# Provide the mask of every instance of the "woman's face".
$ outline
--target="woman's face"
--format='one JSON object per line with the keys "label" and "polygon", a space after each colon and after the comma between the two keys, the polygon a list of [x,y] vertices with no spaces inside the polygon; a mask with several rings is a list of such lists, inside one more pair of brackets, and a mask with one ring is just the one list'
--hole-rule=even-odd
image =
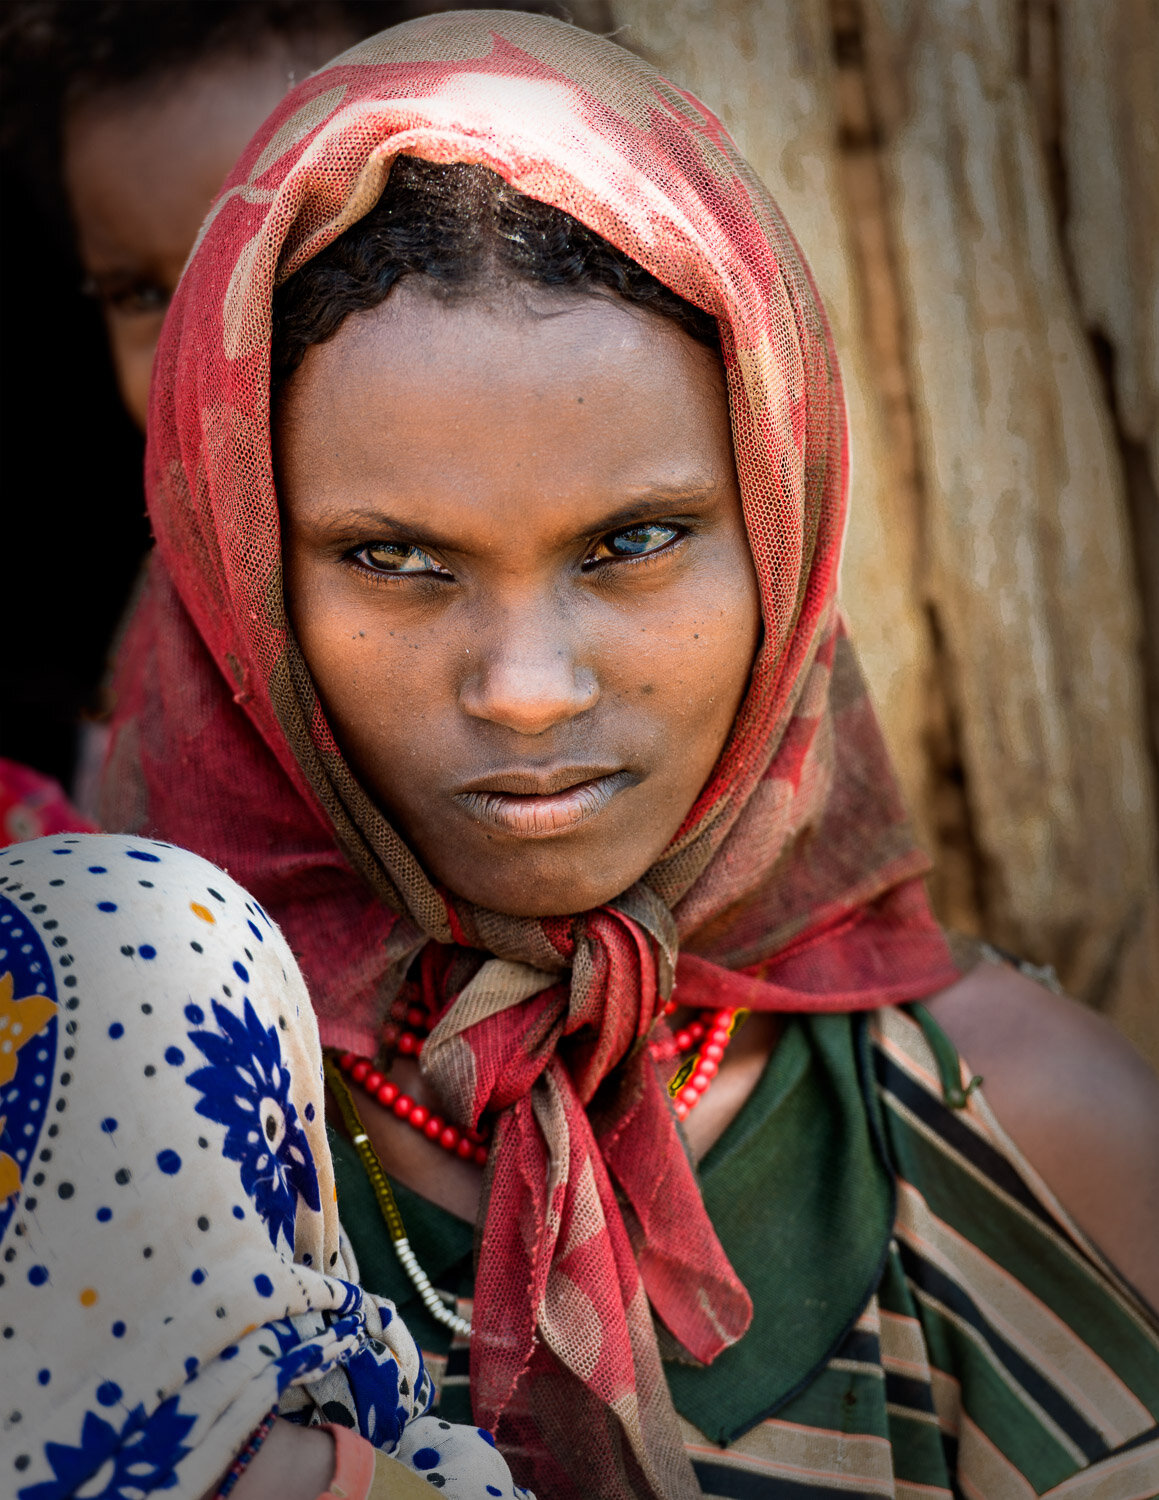
{"label": "woman's face", "polygon": [[524,917],[574,913],[606,902],[637,881],[670,842],[712,770],[744,694],[759,633],[759,600],[734,467],[727,400],[719,360],[668,321],[605,296],[529,290],[447,302],[406,279],[379,310],[350,317],[330,342],[312,347],[279,401],[276,446],[286,584],[293,626],[343,753],[437,881],[480,906]]}

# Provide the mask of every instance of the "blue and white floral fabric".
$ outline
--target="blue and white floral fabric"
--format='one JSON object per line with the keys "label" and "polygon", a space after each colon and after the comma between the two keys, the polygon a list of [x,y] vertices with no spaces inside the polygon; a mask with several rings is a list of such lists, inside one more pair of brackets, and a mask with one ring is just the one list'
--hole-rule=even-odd
{"label": "blue and white floral fabric", "polygon": [[15,845],[0,855],[0,1493],[24,1500],[137,1500],[155,1493],[194,1500],[219,1480],[252,1431],[273,1408],[298,1421],[348,1424],[450,1496],[521,1496],[487,1434],[424,1416],[432,1391],[420,1353],[390,1302],[362,1291],[351,1251],[341,1237],[324,1119],[320,1045],[304,983],[285,941],[255,901],[213,865],[170,845],[124,836],[67,835]]}

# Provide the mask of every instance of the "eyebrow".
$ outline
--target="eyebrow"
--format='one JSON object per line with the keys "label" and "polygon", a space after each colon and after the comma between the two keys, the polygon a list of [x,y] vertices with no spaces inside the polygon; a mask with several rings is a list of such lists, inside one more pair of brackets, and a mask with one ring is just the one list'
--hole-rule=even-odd
{"label": "eyebrow", "polygon": [[[696,509],[714,499],[720,487],[717,482],[706,477],[670,486],[653,486],[644,494],[578,529],[572,539],[580,540],[660,518],[677,517],[681,510]],[[432,547],[444,552],[462,551],[462,541],[420,522],[409,520],[382,510],[359,507],[326,514],[324,521],[326,528],[367,534],[384,530],[401,540],[420,547]]]}

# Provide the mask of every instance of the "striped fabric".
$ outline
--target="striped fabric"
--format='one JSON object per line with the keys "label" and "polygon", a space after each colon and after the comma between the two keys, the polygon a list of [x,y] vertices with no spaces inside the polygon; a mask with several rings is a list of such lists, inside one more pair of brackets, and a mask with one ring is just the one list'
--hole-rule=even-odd
{"label": "striped fabric", "polygon": [[[813,1037],[805,1071],[784,1041],[770,1064],[780,1088],[762,1085],[703,1165],[702,1184],[710,1211],[740,1188],[772,1204],[786,1226],[755,1212],[748,1245],[737,1222],[720,1222],[721,1237],[757,1304],[784,1300],[787,1284],[798,1303],[820,1309],[815,1319],[794,1329],[782,1315],[785,1350],[772,1341],[744,1362],[744,1342],[762,1337],[757,1320],[728,1369],[725,1356],[709,1370],[669,1367],[673,1391],[702,1491],[713,1500],[812,1500],[866,1495],[914,1500],[1154,1500],[1159,1494],[1159,1324],[1086,1239],[1001,1129],[978,1089],[959,1110],[947,1107],[946,1088],[969,1081],[947,1040],[920,1006],[877,1013],[866,1026],[844,1016],[794,1022]],[[841,1236],[828,1224],[807,1258],[788,1221],[784,1164],[777,1185],[746,1174],[772,1156],[789,1121],[824,1138],[824,1117],[801,1115],[802,1092],[814,1074],[825,1074],[833,1151],[852,1134],[835,1091],[842,1027],[863,1084],[862,1105],[871,1144],[831,1179],[844,1200],[855,1168],[866,1181],[879,1169],[893,1190],[879,1233],[868,1197]],[[340,1203],[369,1284],[396,1296],[409,1318],[413,1308],[354,1174],[348,1147],[337,1142]],[[434,1273],[458,1296],[470,1295],[469,1228],[407,1194],[409,1217],[420,1220],[432,1254],[442,1227],[458,1255]],[[445,1379],[442,1409],[450,1420],[467,1417],[467,1349],[452,1348],[431,1323],[421,1329],[434,1371]],[[851,1319],[841,1294],[857,1280],[857,1265],[871,1266],[873,1282]],[[821,1353],[802,1378],[799,1363],[810,1348]],[[818,1176],[816,1160],[802,1157],[799,1166]],[[810,1202],[803,1178],[796,1201]]]}

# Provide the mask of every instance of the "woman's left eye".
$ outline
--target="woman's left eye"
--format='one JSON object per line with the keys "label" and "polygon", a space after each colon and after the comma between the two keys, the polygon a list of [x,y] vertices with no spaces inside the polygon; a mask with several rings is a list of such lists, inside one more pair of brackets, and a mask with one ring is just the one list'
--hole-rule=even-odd
{"label": "woman's left eye", "polygon": [[644,556],[661,550],[683,534],[680,528],[666,523],[647,523],[612,533],[601,539],[585,561],[586,565],[610,559],[629,559]]}
{"label": "woman's left eye", "polygon": [[395,575],[433,574],[439,576],[450,576],[447,571],[422,549],[410,544],[382,542],[364,546],[354,554],[356,560],[371,570],[380,574]]}

